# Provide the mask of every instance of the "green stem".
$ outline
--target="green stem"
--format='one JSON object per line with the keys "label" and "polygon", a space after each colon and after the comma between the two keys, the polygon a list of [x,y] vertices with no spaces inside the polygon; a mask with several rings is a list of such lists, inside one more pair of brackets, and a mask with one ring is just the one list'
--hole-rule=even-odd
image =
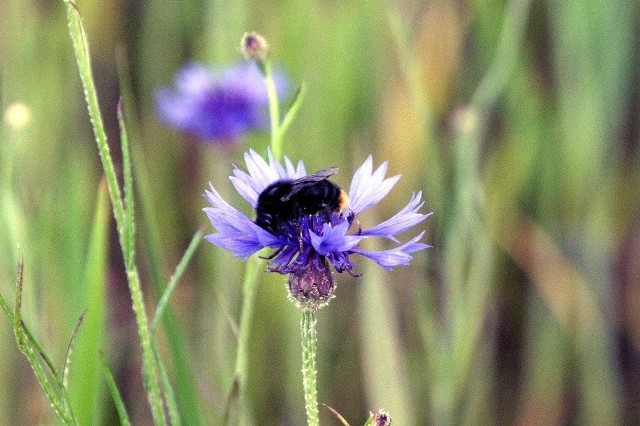
{"label": "green stem", "polygon": [[493,106],[506,87],[519,58],[520,51],[527,26],[527,22],[532,0],[511,0],[507,5],[503,27],[495,56],[487,72],[474,93],[469,105],[480,112],[484,112]]}
{"label": "green stem", "polygon": [[255,293],[256,288],[258,271],[262,262],[259,257],[253,257],[247,262],[245,272],[242,291],[242,297],[241,317],[238,332],[238,341],[233,384],[228,397],[224,418],[224,424],[229,424],[231,418],[236,416],[243,411],[242,401],[246,387],[248,364],[248,356],[250,341],[250,330],[253,317]]}
{"label": "green stem", "polygon": [[282,138],[282,134],[280,126],[280,118],[279,103],[275,83],[273,79],[270,62],[268,60],[264,60],[261,64],[261,68],[264,78],[268,94],[269,104],[269,109],[271,129],[271,149],[275,158],[279,159],[283,157]]}
{"label": "green stem", "polygon": [[319,425],[319,419],[317,395],[317,384],[316,380],[317,374],[316,359],[316,345],[317,341],[316,328],[316,317],[315,311],[303,310],[301,327],[302,339],[302,357],[303,365],[302,369],[303,377],[303,383],[305,402],[305,409],[309,426],[315,426]]}
{"label": "green stem", "polygon": [[302,104],[302,102],[307,91],[306,85],[303,83],[296,92],[290,105],[288,110],[284,114],[280,128],[280,139],[284,136],[297,114]]}
{"label": "green stem", "polygon": [[137,267],[132,270],[127,271],[127,275],[128,279],[134,313],[141,343],[143,359],[143,369],[145,377],[145,386],[148,390],[148,398],[151,406],[154,423],[159,424],[166,424],[166,420],[160,388],[158,367],[153,352],[153,346],[146,313],[143,298]]}
{"label": "green stem", "polygon": [[247,263],[243,285],[243,295],[241,319],[238,334],[238,351],[235,372],[236,376],[240,378],[240,384],[244,385],[246,381],[247,373],[250,327],[253,317],[255,293],[257,281],[257,275],[260,268],[261,262],[260,258],[254,257]]}
{"label": "green stem", "polygon": [[[255,293],[258,271],[262,262],[259,258],[252,258],[247,262],[243,284],[241,315],[238,337],[236,360],[233,383],[227,401],[223,423],[228,424],[232,423],[244,410],[243,402],[247,380],[248,358],[250,330],[253,317]],[[263,76],[267,90],[268,95],[271,132],[271,150],[276,159],[281,159],[283,155],[282,140],[283,130],[280,124],[280,108],[275,83],[273,79],[271,65],[268,59],[257,59],[257,64]]]}

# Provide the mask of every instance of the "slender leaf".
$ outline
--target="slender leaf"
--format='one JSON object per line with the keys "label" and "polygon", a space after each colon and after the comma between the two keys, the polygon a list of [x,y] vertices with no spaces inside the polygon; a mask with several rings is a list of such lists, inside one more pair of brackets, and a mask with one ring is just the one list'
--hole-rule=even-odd
{"label": "slender leaf", "polygon": [[172,426],[179,426],[182,424],[181,419],[176,401],[176,399],[170,379],[166,368],[156,346],[153,350],[157,360],[164,389],[166,395],[167,407],[170,420]]}
{"label": "slender leaf", "polygon": [[155,333],[163,316],[169,301],[169,299],[186,269],[191,259],[197,248],[203,239],[204,231],[199,229],[194,235],[189,245],[170,280],[157,306],[156,311],[151,324],[151,331]]}
{"label": "slender leaf", "polygon": [[282,137],[285,135],[299,111],[305,96],[307,89],[306,85],[303,83],[298,89],[294,95],[293,99],[289,107],[285,113],[280,129]]}
{"label": "slender leaf", "polygon": [[134,311],[143,354],[143,374],[153,417],[156,424],[166,425],[166,419],[160,386],[158,367],[153,352],[152,343],[138,271],[134,264],[129,263],[126,250],[128,238],[124,206],[116,175],[112,158],[110,154],[103,122],[98,104],[97,94],[92,74],[87,40],[81,18],[76,5],[69,0],[64,0],[67,7],[67,15],[69,26],[69,31],[73,44],[82,83],[102,163],[107,179],[108,187],[119,234],[120,242],[125,258],[125,264]]}
{"label": "slender leaf", "polygon": [[18,347],[25,356],[35,374],[37,379],[50,402],[54,411],[65,424],[72,425],[78,424],[71,407],[68,402],[68,398],[58,374],[52,364],[48,364],[54,373],[54,378],[58,379],[55,383],[51,381],[41,364],[38,355],[45,353],[39,345],[34,345],[35,339],[31,334],[26,332],[26,328],[21,319],[21,301],[22,295],[24,266],[22,262],[18,265],[18,276],[16,286],[16,302],[13,314],[8,307],[6,301],[0,297],[3,308],[14,324],[14,333]]}
{"label": "slender leaf", "polygon": [[65,358],[62,370],[62,382],[64,387],[68,389],[68,373],[71,363],[71,358],[78,333],[87,312],[86,308],[81,314],[78,319],[68,344]]}
{"label": "slender leaf", "polygon": [[16,287],[16,291],[14,308],[13,323],[16,340],[20,347],[23,343],[23,334],[19,332],[20,328],[21,318],[22,294],[23,289],[24,269],[24,263],[20,262],[18,266],[18,271]]}
{"label": "slender leaf", "polygon": [[100,351],[100,358],[102,371],[112,398],[120,419],[120,424],[123,426],[127,426],[131,425],[124,403],[114,378],[112,374],[108,364],[103,353]]}
{"label": "slender leaf", "polygon": [[125,123],[125,112],[123,104],[123,97],[118,102],[117,112],[120,131],[120,138],[122,154],[124,182],[125,227],[126,233],[124,253],[126,261],[131,269],[135,265],[135,212],[133,186],[133,182],[132,167],[128,134]]}
{"label": "slender leaf", "polygon": [[[326,404],[322,404],[342,423],[343,426],[350,426],[346,419],[336,410],[330,406]],[[373,416],[370,417],[373,418]]]}
{"label": "slender leaf", "polygon": [[98,348],[104,345],[107,320],[107,266],[109,251],[109,243],[108,236],[111,222],[109,212],[110,204],[105,180],[103,178],[98,189],[91,234],[89,240],[82,283],[85,291],[79,297],[88,310],[81,333],[75,345],[73,360],[74,364],[81,368],[72,368],[69,375],[69,392],[78,416],[79,421],[84,424],[95,423],[102,417],[104,406],[102,395],[103,390],[101,384]]}
{"label": "slender leaf", "polygon": [[[26,337],[31,343],[36,351],[38,352],[56,380],[60,383],[62,383],[61,375],[60,374],[52,361],[44,351],[33,335],[23,322],[22,327],[23,332]],[[0,305],[7,316],[12,323],[14,322],[14,313],[2,295],[0,293]]]}
{"label": "slender leaf", "polygon": [[229,421],[238,420],[240,415],[246,410],[246,385],[248,373],[248,359],[249,353],[251,324],[254,309],[256,288],[258,282],[257,277],[258,272],[262,263],[259,257],[253,257],[247,261],[243,285],[243,294],[240,325],[238,331],[238,337],[235,369],[233,383],[228,395],[225,410],[223,423],[228,424]]}
{"label": "slender leaf", "polygon": [[[149,173],[144,161],[141,144],[132,144],[129,149],[132,162],[133,173],[136,177],[137,188],[141,203],[142,232],[143,244],[147,249],[149,265],[154,290],[159,300],[165,288],[165,279],[161,270],[158,235],[159,235],[155,211],[153,207],[153,195],[149,187]],[[173,370],[175,375],[178,402],[185,423],[196,426],[200,424],[197,389],[197,385],[189,368],[185,353],[186,342],[179,329],[174,316],[171,313],[171,309],[167,306],[164,317],[164,326],[171,353]],[[119,49],[117,57],[118,76],[122,99],[122,113],[130,118],[127,123],[128,134],[133,135],[133,140],[140,140],[137,123],[135,118],[134,98],[131,87],[125,49]],[[151,330],[157,329],[158,324]]]}

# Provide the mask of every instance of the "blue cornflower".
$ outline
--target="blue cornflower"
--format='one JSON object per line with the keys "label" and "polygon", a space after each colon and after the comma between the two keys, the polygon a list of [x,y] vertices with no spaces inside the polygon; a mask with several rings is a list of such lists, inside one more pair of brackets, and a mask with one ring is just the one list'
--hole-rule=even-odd
{"label": "blue cornflower", "polygon": [[[387,167],[386,162],[373,171],[373,158],[369,156],[354,174],[348,194],[349,206],[341,212],[324,212],[296,217],[275,227],[270,231],[259,226],[246,215],[228,204],[211,184],[204,197],[212,206],[203,209],[217,232],[206,236],[207,241],[230,251],[236,256],[245,259],[266,246],[275,250],[268,258],[270,271],[289,275],[289,290],[291,297],[304,307],[313,308],[320,306],[331,298],[335,287],[330,266],[338,272],[347,272],[353,276],[357,276],[352,255],[356,254],[369,258],[387,270],[400,265],[408,265],[412,258],[411,253],[430,247],[418,241],[424,236],[424,231],[402,245],[395,236],[425,220],[430,214],[417,213],[422,205],[421,192],[414,193],[407,205],[392,217],[368,229],[363,229],[356,218],[361,213],[381,201],[398,181],[400,176],[385,178]],[[301,160],[295,167],[286,156],[283,165],[268,152],[268,162],[252,150],[244,156],[248,172],[235,168],[231,180],[238,193],[255,209],[260,195],[265,189],[276,182],[297,180],[308,175]],[[358,245],[368,237],[382,237],[399,244],[391,249],[378,251],[366,250]]]}
{"label": "blue cornflower", "polygon": [[[158,88],[155,93],[158,115],[166,123],[179,130],[189,132],[204,140],[223,142],[236,142],[246,133],[257,130],[266,130],[268,126],[268,115],[266,109],[268,102],[268,96],[264,79],[255,62],[247,61],[222,70],[213,70],[201,64],[192,62],[183,67],[175,77],[175,88],[165,87]],[[283,74],[275,73],[274,78],[278,95],[283,98],[287,91],[287,81]]]}

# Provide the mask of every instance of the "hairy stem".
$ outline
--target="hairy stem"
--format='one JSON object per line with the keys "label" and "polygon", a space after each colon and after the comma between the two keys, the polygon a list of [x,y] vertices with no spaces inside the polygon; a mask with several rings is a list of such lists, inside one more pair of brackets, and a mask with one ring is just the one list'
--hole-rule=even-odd
{"label": "hairy stem", "polygon": [[316,315],[315,311],[305,310],[303,312],[301,327],[302,339],[302,357],[303,365],[302,369],[303,377],[303,383],[305,402],[305,409],[309,426],[315,426],[319,425],[319,419],[317,395],[317,370],[315,356],[316,358],[316,345],[317,341],[316,328]]}

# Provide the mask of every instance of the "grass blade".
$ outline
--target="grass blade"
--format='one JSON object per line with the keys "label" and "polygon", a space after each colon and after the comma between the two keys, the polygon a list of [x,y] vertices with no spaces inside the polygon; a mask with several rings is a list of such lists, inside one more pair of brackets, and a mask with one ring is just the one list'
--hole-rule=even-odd
{"label": "grass blade", "polygon": [[[36,341],[32,334],[26,331],[26,327],[21,320],[21,306],[24,271],[24,264],[20,262],[18,268],[18,275],[16,285],[16,303],[13,313],[4,299],[0,296],[0,302],[5,312],[13,323],[16,342],[20,350],[26,357],[36,377],[56,414],[65,424],[72,425],[78,424],[70,405],[64,388],[55,368],[41,348],[39,344],[35,344]],[[46,360],[56,379],[56,383],[52,383],[42,366],[38,357],[39,353]]]}
{"label": "grass blade", "polygon": [[20,331],[21,315],[22,295],[24,274],[24,263],[21,261],[18,266],[18,270],[16,286],[16,292],[14,309],[13,320],[14,331],[17,343],[19,347],[24,343],[23,339],[23,335]]}
{"label": "grass blade", "polygon": [[199,229],[194,235],[189,245],[170,280],[157,306],[156,311],[151,324],[151,329],[152,333],[156,332],[163,315],[168,305],[169,299],[176,287],[198,246],[203,239],[204,233],[202,229]]}
{"label": "grass blade", "polygon": [[280,130],[281,137],[284,137],[288,129],[298,113],[304,99],[307,89],[306,85],[303,83],[298,89],[294,95],[293,99],[287,111],[286,112],[281,125]]}
{"label": "grass blade", "polygon": [[167,404],[167,408],[171,425],[174,426],[180,426],[182,423],[172,385],[165,365],[159,354],[158,350],[156,345],[154,352],[159,368],[162,382],[165,393]]}
{"label": "grass blade", "polygon": [[[330,406],[326,404],[322,404],[342,423],[343,426],[350,426],[346,419],[336,410]],[[373,418],[373,416],[370,417]]]}
{"label": "grass blade", "polygon": [[259,257],[253,257],[247,261],[245,268],[245,273],[243,285],[243,293],[240,324],[238,331],[238,342],[233,383],[228,396],[226,404],[223,424],[229,424],[235,422],[242,418],[240,414],[246,410],[245,401],[247,391],[246,386],[248,371],[248,362],[251,325],[255,304],[256,287],[258,282],[257,276],[260,269],[261,261]]}
{"label": "grass blade", "polygon": [[[54,364],[48,356],[41,347],[35,338],[23,322],[21,326],[23,332],[25,336],[31,343],[47,365],[56,380],[60,383],[62,382],[61,377],[57,369]],[[2,295],[0,293],[0,305],[7,316],[13,324],[15,316],[14,313]]]}
{"label": "grass blade", "polygon": [[120,224],[124,223],[124,207],[115,169],[107,141],[107,137],[98,102],[97,94],[92,73],[87,38],[77,6],[71,0],[63,0],[66,6],[69,29],[69,33],[71,37],[88,109],[102,164],[108,183],[108,187],[116,221]]}
{"label": "grass blade", "polygon": [[98,104],[97,95],[90,64],[87,38],[77,6],[71,0],[64,0],[66,5],[70,36],[72,40],[82,83],[102,163],[107,179],[108,187],[119,234],[120,242],[125,258],[125,264],[134,312],[142,349],[144,382],[152,412],[154,423],[162,425],[166,424],[166,419],[160,386],[158,368],[153,352],[152,343],[138,271],[127,252],[128,233],[123,202],[116,175],[112,158],[110,154],[103,122]]}
{"label": "grass blade", "polygon": [[[172,361],[172,366],[174,370],[178,401],[185,424],[196,426],[200,424],[198,396],[195,390],[197,386],[185,355],[186,340],[180,330],[175,316],[172,312],[171,308],[168,304],[162,317],[164,328],[171,353]],[[144,155],[140,146],[134,146],[134,163],[135,173],[138,178],[139,191],[142,209],[142,234],[144,245],[147,250],[147,254],[154,292],[158,301],[166,289],[165,285],[166,281],[161,266],[159,246],[156,215],[153,209],[153,195],[148,183],[149,179],[147,170],[144,164]]]}
{"label": "grass blade", "polygon": [[125,244],[125,260],[128,264],[130,269],[135,265],[135,213],[133,187],[132,165],[131,161],[129,141],[128,135],[125,124],[123,99],[120,98],[117,108],[117,112],[119,125],[123,167],[124,189],[125,226],[126,233]]}
{"label": "grass blade", "polygon": [[123,426],[127,426],[131,425],[125,406],[120,393],[117,387],[117,385],[109,367],[105,358],[104,354],[100,351],[100,358],[102,370],[109,390],[120,419],[120,424]]}
{"label": "grass blade", "polygon": [[79,330],[84,320],[86,314],[88,310],[86,308],[81,314],[77,321],[76,325],[72,333],[67,349],[62,371],[62,382],[64,387],[68,389],[68,372],[71,364],[70,360]]}
{"label": "grass blade", "polygon": [[108,256],[108,232],[110,228],[109,199],[104,178],[98,187],[96,203],[91,234],[89,240],[84,273],[82,281],[86,290],[82,296],[82,302],[88,309],[81,334],[74,346],[73,363],[83,367],[71,369],[69,376],[71,385],[68,391],[77,413],[78,420],[83,424],[95,423],[101,418],[104,407],[102,382],[100,377],[99,356],[97,349],[103,345],[105,339],[107,311],[106,300],[106,279]]}
{"label": "grass blade", "polygon": [[[149,188],[149,181],[148,168],[143,165],[144,157],[140,144],[129,145],[129,155],[132,162],[133,173],[136,177],[137,189],[140,197],[142,210],[142,229],[143,245],[147,248],[148,258],[154,290],[158,301],[165,288],[166,280],[162,274],[159,250],[156,214],[153,208],[152,192]],[[196,390],[197,386],[190,370],[185,354],[185,339],[180,332],[175,318],[171,313],[171,309],[167,306],[163,316],[164,328],[171,353],[173,370],[177,390],[176,394],[183,419],[185,424],[197,426],[201,423],[199,416],[198,397]],[[117,51],[117,68],[119,84],[123,101],[122,111],[129,119],[127,127],[128,133],[132,135],[134,140],[141,140],[136,120],[131,118],[136,117],[134,105],[135,99],[132,92],[126,50],[122,48]],[[157,329],[158,324],[151,330]]]}

